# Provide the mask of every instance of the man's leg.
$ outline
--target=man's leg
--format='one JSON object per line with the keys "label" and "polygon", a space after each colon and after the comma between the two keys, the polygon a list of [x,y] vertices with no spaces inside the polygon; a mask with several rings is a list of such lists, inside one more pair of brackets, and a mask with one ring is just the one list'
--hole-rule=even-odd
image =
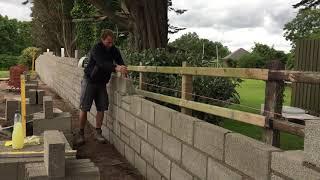
{"label": "man's leg", "polygon": [[101,129],[102,123],[103,123],[104,113],[103,111],[97,111],[96,118],[96,127],[97,129]]}
{"label": "man's leg", "polygon": [[101,128],[103,121],[105,109],[106,111],[108,108],[108,97],[107,93],[106,88],[105,86],[101,86],[96,89],[98,89],[97,92],[95,99],[94,98],[97,111],[96,118],[96,135],[95,139],[100,143],[106,143],[106,139],[102,136],[102,132]]}

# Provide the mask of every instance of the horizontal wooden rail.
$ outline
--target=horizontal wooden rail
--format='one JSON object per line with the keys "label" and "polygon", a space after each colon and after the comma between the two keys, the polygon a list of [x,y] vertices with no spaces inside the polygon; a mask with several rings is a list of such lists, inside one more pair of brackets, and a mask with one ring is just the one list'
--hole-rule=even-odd
{"label": "horizontal wooden rail", "polygon": [[285,132],[303,137],[305,136],[304,130],[306,126],[298,124],[285,121],[281,121],[276,119],[270,119],[272,120],[271,123],[273,124],[273,128]]}
{"label": "horizontal wooden rail", "polygon": [[179,106],[198,111],[203,112],[210,114],[235,120],[262,127],[266,126],[265,125],[265,117],[261,115],[254,114],[246,112],[239,111],[212,105],[191,101],[164,95],[150,92],[142,90],[136,89],[137,94],[153,99]]}
{"label": "horizontal wooden rail", "polygon": [[275,70],[261,69],[239,68],[223,68],[201,67],[180,67],[158,66],[129,66],[128,69],[129,71],[142,72],[173,74],[187,75],[202,76],[228,77],[242,78],[246,79],[269,80],[282,80],[294,82],[315,83],[320,83],[320,72],[309,72],[295,71]]}

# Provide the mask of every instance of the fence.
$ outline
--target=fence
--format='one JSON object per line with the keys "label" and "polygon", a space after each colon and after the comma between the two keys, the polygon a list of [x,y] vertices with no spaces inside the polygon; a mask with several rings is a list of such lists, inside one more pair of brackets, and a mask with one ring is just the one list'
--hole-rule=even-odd
{"label": "fence", "polygon": [[[279,61],[272,61],[269,65],[268,69],[257,69],[235,68],[221,68],[199,67],[186,67],[186,63],[181,67],[173,67],[141,66],[129,66],[128,71],[139,72],[139,85],[140,89],[137,90],[137,93],[145,97],[179,106],[182,108],[182,112],[190,115],[190,110],[194,110],[202,112],[251,124],[265,128],[264,135],[264,141],[275,146],[279,147],[280,143],[280,135],[279,130],[300,136],[304,136],[304,126],[286,121],[281,118],[282,108],[282,100],[284,84],[284,81],[318,84],[320,83],[320,73],[313,72],[291,71],[280,70],[284,68]],[[192,101],[191,96],[188,96],[186,92],[192,92],[192,83],[186,83],[191,82],[192,76],[205,76],[228,77],[250,79],[262,80],[266,81],[266,87],[264,113],[261,115],[210,105]],[[143,90],[143,82],[144,80],[143,73],[154,73],[177,74],[182,76],[182,98],[177,98]]]}
{"label": "fence", "polygon": [[[292,105],[296,107],[300,107],[309,111],[311,114],[318,115],[320,114],[320,84],[313,84],[302,82],[293,83],[292,100]],[[320,72],[320,40],[299,40],[296,46],[295,61],[295,69],[301,71],[309,71]]]}

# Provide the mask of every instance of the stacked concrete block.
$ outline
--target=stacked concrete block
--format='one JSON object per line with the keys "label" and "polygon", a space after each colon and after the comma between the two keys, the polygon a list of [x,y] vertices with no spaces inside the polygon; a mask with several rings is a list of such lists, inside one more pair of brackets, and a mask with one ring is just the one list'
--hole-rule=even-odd
{"label": "stacked concrete block", "polygon": [[36,90],[38,86],[34,84],[25,84],[25,88],[26,98],[29,98],[30,97],[30,93],[29,90],[34,89]]}
{"label": "stacked concrete block", "polygon": [[37,104],[43,104],[43,98],[45,94],[45,91],[43,90],[37,90]]}
{"label": "stacked concrete block", "polygon": [[33,104],[31,105],[37,104],[37,90],[35,89],[30,89],[28,92],[28,93],[29,104]]}
{"label": "stacked concrete block", "polygon": [[64,177],[65,175],[65,143],[60,132],[56,130],[51,130],[53,131],[45,131],[44,134],[44,164],[46,168],[46,172],[49,177],[57,178]]}
{"label": "stacked concrete block", "polygon": [[53,104],[52,97],[50,96],[44,96],[43,99],[43,104],[44,118],[49,119],[53,118]]}
{"label": "stacked concrete block", "polygon": [[309,120],[307,121],[306,122],[305,134],[304,147],[304,161],[316,167],[320,172],[320,121],[318,120]]}
{"label": "stacked concrete block", "polygon": [[6,99],[6,104],[5,115],[5,119],[8,121],[13,121],[14,119],[14,117],[15,111],[19,109],[19,107],[20,101],[14,100],[10,100]]}

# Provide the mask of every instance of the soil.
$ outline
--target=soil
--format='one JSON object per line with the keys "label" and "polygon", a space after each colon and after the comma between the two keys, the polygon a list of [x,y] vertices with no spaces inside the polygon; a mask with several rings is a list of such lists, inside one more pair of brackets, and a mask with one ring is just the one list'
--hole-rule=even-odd
{"label": "soil", "polygon": [[[137,169],[136,169],[115,149],[113,145],[109,143],[103,144],[97,143],[94,139],[94,128],[87,123],[87,128],[86,126],[85,133],[86,143],[79,147],[74,147],[77,151],[77,159],[91,159],[100,170],[101,180],[140,180],[144,177],[140,175]],[[78,129],[78,109],[74,107],[68,102],[63,99],[59,96],[46,85],[39,81],[39,89],[45,90],[45,95],[52,96],[53,100],[54,107],[55,107],[65,112],[70,112],[72,115],[72,126],[75,130],[74,134],[76,134],[76,129]],[[5,98],[15,98],[19,97],[19,92],[14,92],[7,90],[10,88],[6,85],[6,81],[0,81],[0,125],[5,126],[4,121],[2,120],[5,116]],[[1,134],[0,137],[1,140]]]}

